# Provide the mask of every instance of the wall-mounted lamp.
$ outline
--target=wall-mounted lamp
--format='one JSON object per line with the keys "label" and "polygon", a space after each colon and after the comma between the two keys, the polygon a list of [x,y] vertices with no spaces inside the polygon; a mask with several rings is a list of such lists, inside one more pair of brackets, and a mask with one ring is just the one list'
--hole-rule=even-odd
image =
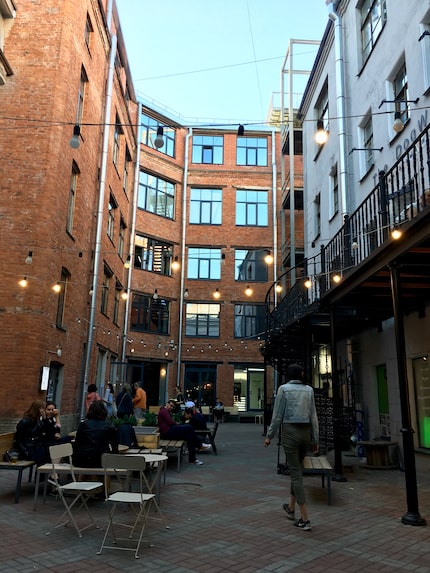
{"label": "wall-mounted lamp", "polygon": [[382,152],[383,148],[384,147],[376,148],[357,148],[355,147],[351,149],[349,153],[350,154],[355,151],[377,151]]}
{"label": "wall-mounted lamp", "polygon": [[391,231],[391,236],[394,240],[398,240],[402,235],[402,231],[397,227],[395,225]]}
{"label": "wall-mounted lamp", "polygon": [[17,283],[23,288],[24,288],[28,286],[28,281],[26,276],[25,276]]}
{"label": "wall-mounted lamp", "polygon": [[239,137],[244,135],[244,127],[243,125],[239,125],[238,128],[237,136],[239,136]]}
{"label": "wall-mounted lamp", "polygon": [[124,267],[125,269],[129,269],[131,265],[131,257],[132,256],[128,255],[125,262],[124,263]]}
{"label": "wall-mounted lamp", "polygon": [[157,289],[155,289],[155,290],[152,297],[155,300],[157,300],[159,297]]}
{"label": "wall-mounted lamp", "polygon": [[60,293],[61,289],[61,285],[58,281],[55,285],[53,285],[52,289],[56,294]]}
{"label": "wall-mounted lamp", "polygon": [[55,351],[47,350],[47,354],[55,354],[59,357],[63,356],[62,355],[62,347],[58,345],[57,346]]}
{"label": "wall-mounted lamp", "polygon": [[219,299],[221,295],[219,291],[218,286],[213,293],[213,297],[216,299]]}
{"label": "wall-mounted lamp", "polygon": [[328,138],[328,131],[324,128],[324,124],[323,120],[319,119],[321,120],[317,120],[317,129],[315,135],[315,140],[317,144],[322,145],[323,145],[327,142]]}
{"label": "wall-mounted lamp", "polygon": [[307,277],[304,282],[304,286],[308,289],[310,289],[312,286],[312,282],[310,278],[308,277]]}
{"label": "wall-mounted lamp", "polygon": [[80,145],[80,126],[78,125],[74,125],[73,131],[73,135],[69,143],[70,147],[74,149],[78,149]]}
{"label": "wall-mounted lamp", "polygon": [[252,287],[251,289],[249,285],[248,285],[245,290],[245,295],[249,297],[250,296],[254,293],[253,292]]}
{"label": "wall-mounted lamp", "polygon": [[164,145],[164,138],[163,133],[164,135],[164,130],[162,126],[159,126],[157,129],[157,135],[155,140],[154,141],[154,145],[157,149],[163,147]]}
{"label": "wall-mounted lamp", "polygon": [[406,104],[411,103],[416,105],[419,101],[419,97],[414,100],[397,99],[391,100],[382,100],[377,109],[381,108],[384,103],[394,103],[396,110],[394,114],[393,130],[397,133],[400,133],[404,128],[404,123],[402,119],[401,104],[405,104],[405,110],[406,108]]}
{"label": "wall-mounted lamp", "polygon": [[25,260],[25,263],[29,265],[32,264],[32,260],[33,252],[31,251],[29,251],[27,256]]}
{"label": "wall-mounted lamp", "polygon": [[405,103],[414,103],[415,105],[419,102],[419,98],[414,99],[416,100],[409,100],[399,99],[389,100],[383,99],[380,104],[379,103],[378,109],[380,109],[384,103],[392,103],[396,104]]}
{"label": "wall-mounted lamp", "polygon": [[176,257],[175,255],[174,260],[172,263],[172,269],[173,271],[177,271],[180,267],[179,259],[177,255]]}
{"label": "wall-mounted lamp", "polygon": [[273,264],[274,260],[273,255],[272,255],[270,250],[267,250],[267,254],[265,255],[264,260],[267,265]]}
{"label": "wall-mounted lamp", "polygon": [[189,295],[188,288],[185,288],[183,296],[185,297],[183,298],[188,298]]}

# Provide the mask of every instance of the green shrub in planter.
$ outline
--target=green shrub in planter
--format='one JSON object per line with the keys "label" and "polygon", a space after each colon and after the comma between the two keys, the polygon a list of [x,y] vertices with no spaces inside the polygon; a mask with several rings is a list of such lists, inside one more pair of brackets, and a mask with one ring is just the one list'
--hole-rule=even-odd
{"label": "green shrub in planter", "polygon": [[150,412],[149,413],[145,413],[143,417],[142,426],[157,426],[157,422],[158,422],[156,413]]}

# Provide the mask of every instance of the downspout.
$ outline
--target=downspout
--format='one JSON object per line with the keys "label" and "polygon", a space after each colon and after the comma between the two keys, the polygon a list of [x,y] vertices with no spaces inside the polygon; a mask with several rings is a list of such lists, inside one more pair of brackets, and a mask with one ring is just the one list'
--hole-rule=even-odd
{"label": "downspout", "polygon": [[134,258],[134,248],[136,225],[136,220],[138,200],[140,167],[141,145],[140,146],[142,127],[141,119],[142,105],[139,101],[138,106],[138,127],[136,137],[136,161],[134,178],[133,195],[132,218],[130,237],[129,254],[130,266],[128,270],[127,283],[127,296],[125,308],[121,360],[121,370],[122,368],[121,378],[122,382],[125,382],[125,372],[124,372],[126,357],[126,349],[129,317],[131,301],[131,289],[132,273]]}
{"label": "downspout", "polygon": [[342,31],[342,19],[337,12],[336,14],[334,2],[326,1],[329,11],[329,17],[334,24],[336,66],[335,67],[337,107],[337,115],[339,146],[339,177],[341,200],[341,212],[343,220],[348,215],[347,198],[346,187],[347,189],[346,174],[347,144],[345,122],[345,100],[344,65],[344,47]]}
{"label": "downspout", "polygon": [[289,174],[290,186],[290,270],[291,284],[296,283],[296,239],[295,235],[296,231],[295,218],[295,163],[294,128],[293,90],[293,71],[294,67],[293,56],[293,48],[290,42],[289,86],[288,119],[289,141],[289,166],[290,170]]}
{"label": "downspout", "polygon": [[182,196],[182,225],[181,248],[181,269],[180,286],[179,309],[178,340],[177,369],[176,386],[177,390],[181,386],[182,340],[184,305],[184,292],[185,270],[186,240],[186,229],[187,207],[187,193],[188,171],[189,149],[189,144],[192,133],[192,128],[190,128],[185,140],[184,165],[184,170]]}
{"label": "downspout", "polygon": [[[101,256],[101,237],[104,220],[103,222],[104,201],[106,182],[107,159],[110,131],[110,118],[112,99],[114,71],[117,43],[117,36],[112,33],[111,40],[111,48],[106,91],[105,106],[105,113],[103,139],[101,162],[98,206],[97,215],[96,236],[94,252],[94,265],[90,311],[84,375],[81,400],[81,419],[83,419],[85,414],[85,397],[90,369],[93,344],[93,334],[95,319],[97,297],[98,279]],[[111,22],[111,14],[107,13],[107,21]],[[112,7],[112,2],[109,2],[109,12],[111,13]]]}
{"label": "downspout", "polygon": [[[276,153],[276,143],[275,132],[276,131],[272,130],[272,202],[272,219],[273,229],[272,233],[273,247],[273,282],[275,283],[277,279],[278,251],[277,228],[277,176]],[[276,297],[277,293],[275,288],[275,304],[276,302]]]}

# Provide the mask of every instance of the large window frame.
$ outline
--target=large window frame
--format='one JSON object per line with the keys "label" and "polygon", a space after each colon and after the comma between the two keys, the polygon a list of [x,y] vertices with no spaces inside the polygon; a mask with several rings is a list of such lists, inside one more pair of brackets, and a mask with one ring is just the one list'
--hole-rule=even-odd
{"label": "large window frame", "polygon": [[149,174],[140,170],[139,182],[138,203],[138,208],[142,209],[160,216],[170,219],[174,219],[175,195],[175,184],[154,175]]}
{"label": "large window frame", "polygon": [[236,154],[236,164],[239,166],[261,166],[259,167],[267,166],[268,162],[268,142],[267,137],[241,137],[237,137]]}
{"label": "large window frame", "polygon": [[266,249],[235,249],[235,280],[241,282],[250,282],[255,281],[264,282],[268,282],[268,266],[264,259],[268,252]]}
{"label": "large window frame", "polygon": [[75,212],[76,199],[76,195],[80,171],[75,161],[72,162],[72,167],[69,186],[69,193],[67,214],[66,225],[66,231],[71,235],[73,235],[74,216]]}
{"label": "large window frame", "polygon": [[171,267],[173,251],[173,246],[172,244],[142,235],[136,234],[135,238],[134,261],[134,268],[156,273],[167,276],[172,276]]}
{"label": "large window frame", "polygon": [[224,136],[194,135],[192,141],[192,163],[197,164],[204,164],[223,165]]}
{"label": "large window frame", "polygon": [[364,0],[359,8],[360,12],[361,34],[361,44],[362,60],[363,64],[367,61],[386,23],[386,0]]}
{"label": "large window frame", "polygon": [[268,191],[244,190],[238,189],[236,192],[236,226],[259,226],[268,227]]}
{"label": "large window frame", "polygon": [[191,188],[190,195],[190,207],[189,220],[190,224],[222,225],[222,189],[213,189]]}
{"label": "large window frame", "polygon": [[186,304],[185,321],[185,336],[190,337],[215,338],[219,337],[220,333],[220,304],[214,303],[195,303],[191,302]]}
{"label": "large window frame", "polygon": [[64,321],[66,301],[67,292],[68,286],[71,276],[70,272],[65,268],[63,267],[61,271],[61,276],[59,284],[60,285],[60,289],[58,293],[56,319],[56,327],[59,328],[64,329]]}
{"label": "large window frame", "polygon": [[[156,150],[170,157],[175,157],[176,132],[174,128],[166,125],[162,122],[144,113],[141,113],[141,130],[142,138],[141,140],[143,144]],[[163,147],[155,147],[155,140],[157,136],[157,131],[159,127],[163,127]]]}
{"label": "large window frame", "polygon": [[168,334],[169,330],[170,314],[170,301],[159,296],[155,299],[153,295],[148,295],[133,293],[130,326],[130,330],[155,334]]}
{"label": "large window frame", "polygon": [[221,248],[197,247],[189,247],[188,250],[187,279],[210,280],[219,280],[221,277]]}
{"label": "large window frame", "polygon": [[234,304],[234,338],[247,339],[252,339],[262,335],[265,331],[266,310],[264,304],[253,304]]}

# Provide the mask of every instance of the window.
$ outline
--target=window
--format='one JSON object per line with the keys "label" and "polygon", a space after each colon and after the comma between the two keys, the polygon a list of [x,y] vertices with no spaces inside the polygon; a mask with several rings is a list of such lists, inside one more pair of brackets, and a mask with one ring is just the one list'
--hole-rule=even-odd
{"label": "window", "polygon": [[408,98],[409,100],[408,85],[406,66],[404,62],[403,64],[395,76],[392,83],[393,91],[393,99],[396,100],[395,107],[395,111],[400,113],[400,118],[405,125],[409,118],[409,105],[407,102]]}
{"label": "window", "polygon": [[266,191],[255,191],[237,190],[236,195],[236,225],[241,226],[268,226],[268,195]]}
{"label": "window", "polygon": [[101,299],[101,305],[100,309],[103,314],[107,315],[108,311],[109,290],[110,288],[111,279],[113,275],[111,271],[105,266],[104,271],[102,288]]}
{"label": "window", "polygon": [[135,239],[134,262],[134,267],[140,269],[162,274],[165,275],[170,276],[171,272],[171,264],[173,249],[172,245],[154,239],[139,235],[136,235]]}
{"label": "window", "polygon": [[107,234],[112,241],[114,240],[115,218],[115,212],[117,208],[117,203],[112,193],[110,195],[108,206],[107,232]]}
{"label": "window", "polygon": [[194,188],[191,189],[190,210],[190,224],[203,224],[220,225],[222,222],[222,189],[198,189]]}
{"label": "window", "polygon": [[124,257],[125,235],[126,229],[127,227],[125,222],[122,216],[121,215],[120,222],[119,234],[118,243],[118,254],[122,260]]}
{"label": "window", "polygon": [[332,169],[330,175],[329,184],[330,188],[329,199],[329,219],[333,218],[339,211],[339,190],[338,177],[337,164]]}
{"label": "window", "polygon": [[266,314],[264,305],[235,304],[235,310],[234,333],[235,338],[251,338],[256,337],[265,332],[265,318]]}
{"label": "window", "polygon": [[118,169],[119,162],[120,156],[121,140],[121,136],[123,132],[118,114],[116,117],[116,121],[114,129],[113,154],[113,162],[116,168]]}
{"label": "window", "polygon": [[366,172],[371,168],[374,162],[373,139],[373,132],[372,117],[370,116],[365,123],[362,128],[363,147],[365,150],[364,156],[365,158],[365,163],[364,168]]}
{"label": "window", "polygon": [[329,107],[328,90],[328,86],[327,82],[326,82],[320,94],[316,108],[316,116],[317,120],[321,120],[323,122],[323,126],[324,130],[329,131]]}
{"label": "window", "polygon": [[218,280],[221,276],[221,249],[217,248],[188,248],[188,279],[209,279]]}
{"label": "window", "polygon": [[140,171],[139,184],[138,207],[145,210],[173,220],[174,214],[175,188],[174,184],[160,178]]}
{"label": "window", "polygon": [[185,336],[212,337],[219,337],[220,321],[220,304],[193,303],[186,303],[186,315]]}
{"label": "window", "polygon": [[150,295],[145,295],[133,294],[132,308],[131,313],[131,330],[162,334],[167,334],[169,325],[169,310],[170,302],[160,297],[155,299]]}
{"label": "window", "polygon": [[223,164],[223,136],[210,136],[194,135],[192,145],[192,163],[213,164]]}
{"label": "window", "polygon": [[120,306],[121,296],[123,289],[121,284],[117,281],[116,280],[115,289],[114,301],[113,316],[113,323],[115,324],[119,324],[119,310]]}
{"label": "window", "polygon": [[126,144],[125,155],[124,167],[123,176],[123,189],[127,196],[128,193],[129,175],[129,174],[132,167],[132,161],[130,153],[127,145]]}
{"label": "window", "polygon": [[247,249],[248,250],[236,249],[235,252],[235,280],[240,281],[268,281],[268,269],[267,264],[264,260],[264,258],[267,254],[267,250]]}
{"label": "window", "polygon": [[386,11],[385,0],[364,0],[360,8],[361,24],[361,38],[362,60],[365,63],[374,47],[375,43],[381,32],[385,24],[386,18]]}
{"label": "window", "polygon": [[425,21],[421,25],[421,34],[419,40],[421,44],[423,65],[424,78],[424,93],[428,90],[430,86],[430,14],[428,14]]}
{"label": "window", "polygon": [[319,237],[321,232],[321,209],[320,194],[318,193],[315,198],[314,201],[314,228],[315,238]]}
{"label": "window", "polygon": [[71,276],[67,269],[62,268],[61,274],[60,285],[60,290],[58,294],[57,310],[56,319],[56,326],[64,329],[64,317],[68,282]]}
{"label": "window", "polygon": [[87,47],[88,51],[90,51],[92,38],[93,28],[89,14],[87,14],[85,29],[84,34],[85,43]]}
{"label": "window", "polygon": [[67,232],[72,235],[73,233],[73,226],[75,209],[76,195],[77,186],[79,171],[77,165],[74,161],[72,165],[72,170],[70,179],[69,194],[67,215],[66,228]]}
{"label": "window", "polygon": [[236,161],[237,165],[260,166],[267,166],[267,138],[237,137]]}
{"label": "window", "polygon": [[76,124],[81,125],[83,118],[84,101],[85,97],[86,86],[88,79],[86,72],[82,65],[81,72],[80,81],[78,95],[78,101],[76,117]]}
{"label": "window", "polygon": [[[175,157],[175,130],[172,128],[165,125],[159,121],[143,113],[141,115],[142,139],[142,143],[163,153],[171,157]],[[154,144],[157,134],[158,127],[163,127],[163,131],[164,145],[160,148],[156,148]]]}

